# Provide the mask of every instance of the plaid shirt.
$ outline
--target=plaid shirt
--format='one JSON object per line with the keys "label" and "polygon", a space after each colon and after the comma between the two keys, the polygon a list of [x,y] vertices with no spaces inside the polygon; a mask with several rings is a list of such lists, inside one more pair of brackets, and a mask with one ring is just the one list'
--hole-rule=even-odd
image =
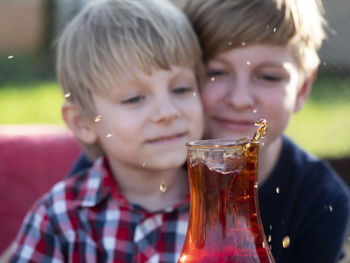
{"label": "plaid shirt", "polygon": [[99,159],[87,173],[70,177],[56,184],[49,193],[36,203],[32,209],[26,216],[16,240],[15,253],[11,262],[161,262],[177,262],[184,243],[189,213],[189,197],[182,203],[164,210],[150,213],[138,206],[131,204],[118,192],[115,182],[105,161]]}

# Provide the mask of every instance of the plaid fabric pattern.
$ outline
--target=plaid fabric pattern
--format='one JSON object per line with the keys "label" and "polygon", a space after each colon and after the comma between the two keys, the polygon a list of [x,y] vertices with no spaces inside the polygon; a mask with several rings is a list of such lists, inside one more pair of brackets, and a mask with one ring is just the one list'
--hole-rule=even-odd
{"label": "plaid fabric pattern", "polygon": [[73,176],[55,185],[52,190],[36,203],[26,217],[17,237],[15,252],[11,262],[141,262],[177,262],[180,255],[185,238],[189,213],[189,197],[182,203],[164,210],[152,213],[146,211],[140,207],[129,203],[118,191],[113,178],[106,162],[101,159],[94,163],[94,167],[85,174]]}

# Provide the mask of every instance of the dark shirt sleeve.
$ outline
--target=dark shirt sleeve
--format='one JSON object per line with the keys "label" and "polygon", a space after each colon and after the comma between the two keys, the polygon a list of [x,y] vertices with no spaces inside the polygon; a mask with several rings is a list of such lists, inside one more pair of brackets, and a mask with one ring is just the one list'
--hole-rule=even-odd
{"label": "dark shirt sleeve", "polygon": [[68,174],[68,178],[69,177],[75,174],[86,171],[88,169],[92,166],[92,162],[88,159],[87,155],[83,152],[78,158],[74,164],[73,165],[71,169]]}

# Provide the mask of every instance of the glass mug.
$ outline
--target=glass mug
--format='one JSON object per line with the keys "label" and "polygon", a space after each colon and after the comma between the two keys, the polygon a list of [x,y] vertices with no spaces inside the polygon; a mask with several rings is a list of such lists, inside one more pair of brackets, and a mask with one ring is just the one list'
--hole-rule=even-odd
{"label": "glass mug", "polygon": [[191,142],[186,145],[188,152],[187,158],[190,186],[190,217],[185,242],[178,263],[199,262],[235,262],[239,263],[262,262],[275,262],[268,245],[263,229],[259,212],[257,194],[257,178],[259,143],[247,138],[242,138],[235,140],[220,139],[216,140],[200,140]]}

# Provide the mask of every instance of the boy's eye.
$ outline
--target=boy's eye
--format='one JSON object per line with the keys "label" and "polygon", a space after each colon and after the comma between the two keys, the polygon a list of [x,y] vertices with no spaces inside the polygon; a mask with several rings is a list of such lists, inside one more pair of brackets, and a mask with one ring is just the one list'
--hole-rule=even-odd
{"label": "boy's eye", "polygon": [[209,70],[207,73],[207,75],[209,78],[214,77],[218,77],[227,76],[229,73],[227,71],[223,70]]}
{"label": "boy's eye", "polygon": [[279,82],[283,79],[281,77],[273,75],[265,74],[266,75],[261,75],[260,78],[261,79],[265,81],[272,82]]}
{"label": "boy's eye", "polygon": [[134,96],[129,98],[122,101],[122,104],[135,104],[140,102],[145,99],[145,96],[141,96],[142,95],[138,96]]}
{"label": "boy's eye", "polygon": [[185,94],[189,92],[192,92],[193,90],[193,88],[184,86],[182,87],[180,87],[173,89],[173,93],[178,94],[178,95]]}

